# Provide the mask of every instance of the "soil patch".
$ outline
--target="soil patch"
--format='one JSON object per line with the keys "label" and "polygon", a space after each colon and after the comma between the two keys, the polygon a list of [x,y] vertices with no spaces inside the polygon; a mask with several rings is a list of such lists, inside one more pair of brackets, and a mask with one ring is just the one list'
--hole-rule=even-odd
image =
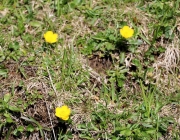
{"label": "soil patch", "polygon": [[20,79],[24,79],[32,77],[35,77],[36,76],[37,68],[38,67],[27,65],[22,65],[18,62],[11,60],[10,61],[4,62],[4,66],[8,71],[8,78],[6,79],[16,78]]}
{"label": "soil patch", "polygon": [[0,91],[2,94],[1,93],[0,97],[7,93],[11,91],[12,86],[14,86],[14,88],[19,88],[20,83],[21,83],[26,80],[32,77],[36,77],[36,75],[38,68],[34,66],[26,65],[22,65],[18,62],[11,60],[7,61],[2,63],[2,64],[5,70],[6,69],[8,72],[6,77],[0,77],[1,84],[1,88]]}
{"label": "soil patch", "polygon": [[88,65],[92,68],[99,74],[106,74],[106,71],[111,69],[113,64],[112,63],[112,58],[108,57],[103,57],[101,58],[97,55],[96,55],[92,56],[92,57],[88,59]]}

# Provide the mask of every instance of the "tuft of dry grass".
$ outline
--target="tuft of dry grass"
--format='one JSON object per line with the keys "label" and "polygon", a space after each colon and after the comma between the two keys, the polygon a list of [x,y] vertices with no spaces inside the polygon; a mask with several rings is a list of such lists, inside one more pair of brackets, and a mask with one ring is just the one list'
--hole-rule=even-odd
{"label": "tuft of dry grass", "polygon": [[154,78],[156,79],[158,87],[163,91],[168,91],[168,93],[171,93],[179,89],[178,87],[179,83],[178,75],[179,71],[179,57],[180,53],[179,44],[179,40],[177,36],[176,36],[171,43],[164,44],[162,40],[161,44],[163,47],[164,45],[166,49],[165,53],[162,53],[157,59],[154,63],[153,65],[154,69]]}

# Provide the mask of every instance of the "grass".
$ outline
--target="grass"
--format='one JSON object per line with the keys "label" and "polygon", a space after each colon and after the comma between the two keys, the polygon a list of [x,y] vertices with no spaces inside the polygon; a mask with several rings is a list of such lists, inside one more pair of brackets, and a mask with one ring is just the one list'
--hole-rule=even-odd
{"label": "grass", "polygon": [[[179,0],[173,1],[162,0],[156,1],[128,0],[121,1],[111,0],[97,0],[93,1],[75,0],[57,0],[31,1],[23,0],[19,1],[15,0],[1,0],[0,5],[0,88],[0,139],[7,139],[90,139],[108,139],[119,140],[130,139],[128,140],[145,139],[152,140],[180,139],[180,117],[179,58],[180,51],[179,42]],[[65,104],[71,109],[71,115],[69,121],[63,121],[55,116],[55,108]],[[47,30],[51,30],[59,35],[57,43],[49,44],[45,42],[43,35]],[[130,26],[134,31],[134,36],[126,40],[120,35],[119,30],[125,25]]]}

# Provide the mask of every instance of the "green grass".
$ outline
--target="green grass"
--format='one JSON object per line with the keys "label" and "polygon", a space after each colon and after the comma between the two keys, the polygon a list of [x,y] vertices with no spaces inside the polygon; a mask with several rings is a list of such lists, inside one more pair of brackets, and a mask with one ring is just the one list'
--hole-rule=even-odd
{"label": "green grass", "polygon": [[[180,55],[179,40],[179,0],[173,1],[165,0],[153,1],[131,0],[118,1],[116,0],[98,0],[94,1],[76,0],[37,0],[32,1],[2,0],[0,4],[0,98],[0,139],[33,139],[37,137],[44,139],[90,139],[137,140],[180,139],[180,102],[179,53]],[[55,116],[55,108],[65,104],[71,109],[71,115],[68,121],[61,120]],[[45,42],[43,35],[48,29],[59,35],[57,43],[49,44]],[[134,29],[134,35],[129,39],[125,39],[120,35],[119,31],[125,24]]]}

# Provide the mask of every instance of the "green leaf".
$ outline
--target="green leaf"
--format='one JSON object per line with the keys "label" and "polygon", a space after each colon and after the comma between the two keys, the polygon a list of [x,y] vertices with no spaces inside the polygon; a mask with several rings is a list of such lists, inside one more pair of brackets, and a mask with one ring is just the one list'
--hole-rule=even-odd
{"label": "green leaf", "polygon": [[10,123],[14,122],[11,117],[10,114],[6,113],[4,115],[6,118],[6,122],[9,123]]}
{"label": "green leaf", "polygon": [[162,106],[163,105],[159,102],[157,102],[156,105],[155,110],[154,110],[156,114],[159,112]]}
{"label": "green leaf", "polygon": [[1,62],[6,58],[4,52],[2,51],[0,51],[0,62]]}
{"label": "green leaf", "polygon": [[125,136],[130,136],[132,132],[131,131],[131,130],[127,128],[127,129],[121,131],[120,133]]}
{"label": "green leaf", "polygon": [[15,43],[10,43],[9,45],[9,49],[12,51],[17,51],[20,47],[19,43],[17,42],[13,42]]}
{"label": "green leaf", "polygon": [[9,110],[16,112],[21,112],[21,109],[15,106],[9,106],[9,108],[8,106]]}
{"label": "green leaf", "polygon": [[16,128],[13,132],[13,135],[18,136],[19,134],[19,132]]}
{"label": "green leaf", "polygon": [[120,79],[119,77],[118,82],[118,87],[122,87],[123,86],[125,81],[123,80],[125,79]]}
{"label": "green leaf", "polygon": [[137,45],[139,45],[143,44],[143,41],[139,39],[135,39],[137,40],[131,40],[130,39],[129,44]]}
{"label": "green leaf", "polygon": [[150,135],[143,131],[140,131],[142,132],[137,135],[140,137],[144,137],[149,140],[150,139]]}
{"label": "green leaf", "polygon": [[0,123],[0,131],[1,129],[5,124],[1,122]]}
{"label": "green leaf", "polygon": [[24,127],[23,126],[19,126],[17,129],[18,131],[23,132],[24,131]]}
{"label": "green leaf", "polygon": [[92,126],[93,130],[98,131],[100,130],[92,123],[91,124],[91,128]]}
{"label": "green leaf", "polygon": [[12,94],[8,93],[4,95],[4,100],[6,103],[10,101],[11,95]]}
{"label": "green leaf", "polygon": [[76,127],[78,127],[78,129],[86,129],[88,127],[84,124],[80,124]]}
{"label": "green leaf", "polygon": [[155,134],[156,133],[156,129],[154,128],[153,128],[146,130],[146,133],[149,134]]}
{"label": "green leaf", "polygon": [[89,136],[88,136],[84,134],[80,134],[79,137],[84,139],[91,140],[95,140]]}
{"label": "green leaf", "polygon": [[10,114],[8,113],[4,113],[4,115],[6,118],[10,117]]}
{"label": "green leaf", "polygon": [[141,65],[140,61],[137,59],[133,59],[132,61],[135,66],[140,67]]}
{"label": "green leaf", "polygon": [[5,76],[6,77],[8,73],[9,72],[5,69],[0,69],[0,76]]}
{"label": "green leaf", "polygon": [[77,5],[81,4],[82,2],[82,0],[74,0],[73,3]]}
{"label": "green leaf", "polygon": [[143,123],[141,124],[145,127],[152,128],[153,126],[149,124],[145,123]]}
{"label": "green leaf", "polygon": [[62,83],[60,82],[58,82],[54,84],[57,90],[61,89]]}
{"label": "green leaf", "polygon": [[18,128],[13,131],[13,135],[18,136],[20,135],[21,134],[19,133],[24,131],[24,127],[23,126],[19,126]]}
{"label": "green leaf", "polygon": [[98,36],[94,36],[93,38],[92,36],[93,39],[102,41],[106,41],[106,39],[102,36],[103,37]]}
{"label": "green leaf", "polygon": [[26,129],[27,131],[32,132],[36,129],[35,128],[32,124],[29,124]]}
{"label": "green leaf", "polygon": [[42,22],[38,21],[34,20],[36,21],[32,21],[28,24],[34,27],[40,27],[44,24]]}
{"label": "green leaf", "polygon": [[115,46],[112,44],[108,42],[107,42],[104,44],[106,48],[108,51],[115,50]]}
{"label": "green leaf", "polygon": [[161,53],[163,53],[167,50],[161,46],[159,48],[158,46],[158,51]]}

